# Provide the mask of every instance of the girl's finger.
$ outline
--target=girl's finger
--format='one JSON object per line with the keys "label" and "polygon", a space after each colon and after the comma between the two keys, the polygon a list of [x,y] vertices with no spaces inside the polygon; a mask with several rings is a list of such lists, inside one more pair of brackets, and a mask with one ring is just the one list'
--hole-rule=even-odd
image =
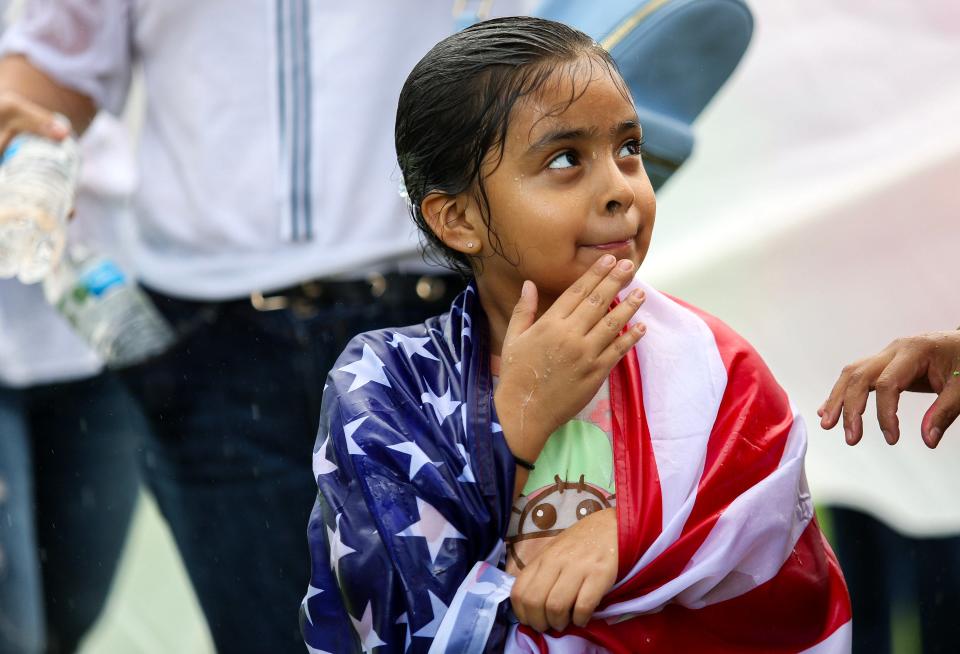
{"label": "girl's finger", "polygon": [[[558,566],[541,564],[537,566],[532,565],[525,569],[518,578],[517,583],[525,576],[524,582],[518,591],[516,583],[511,593],[511,600],[514,605],[514,612],[519,621],[541,632],[548,630],[545,609],[546,597],[559,576],[560,572]],[[519,604],[520,611],[516,610]]]}
{"label": "girl's finger", "polygon": [[561,295],[545,313],[562,318],[569,316],[580,304],[583,300],[589,296],[614,267],[616,263],[616,257],[608,254],[599,259],[575,282]]}
{"label": "girl's finger", "polygon": [[632,280],[635,267],[632,261],[625,259],[618,262],[600,282],[579,304],[568,317],[580,334],[587,334],[602,320],[609,310],[611,304],[621,290]]}
{"label": "girl's finger", "polygon": [[574,624],[580,627],[584,627],[591,619],[594,612],[608,589],[604,587],[604,583],[601,575],[592,575],[587,577],[581,587],[578,595],[574,603],[572,614],[572,620]]}
{"label": "girl's finger", "polygon": [[626,298],[599,320],[586,337],[587,342],[591,344],[591,350],[598,353],[606,349],[613,340],[619,335],[623,328],[636,313],[645,301],[645,293],[640,289],[634,289]]}
{"label": "girl's finger", "polygon": [[636,323],[630,327],[630,329],[616,338],[598,357],[598,361],[600,365],[610,370],[628,353],[645,334],[647,329],[643,323]]}
{"label": "girl's finger", "polygon": [[545,608],[546,620],[550,627],[558,631],[564,630],[570,622],[572,609],[584,582],[584,575],[578,570],[572,570],[568,568],[560,575],[552,588],[549,592],[545,601]]}
{"label": "girl's finger", "polygon": [[925,414],[921,424],[921,436],[927,446],[934,449],[939,443],[945,431],[955,420],[960,412],[960,378],[952,377],[943,388],[934,402]]}
{"label": "girl's finger", "polygon": [[515,338],[526,331],[536,319],[536,313],[538,305],[538,294],[536,286],[531,280],[525,280],[522,286],[520,297],[515,306],[507,327],[504,337],[504,344],[510,343]]}
{"label": "girl's finger", "polygon": [[514,584],[511,590],[511,594],[510,598],[512,611],[519,622],[523,624],[527,624],[525,599],[526,595],[526,587],[534,574],[539,562],[535,561],[517,574]]}

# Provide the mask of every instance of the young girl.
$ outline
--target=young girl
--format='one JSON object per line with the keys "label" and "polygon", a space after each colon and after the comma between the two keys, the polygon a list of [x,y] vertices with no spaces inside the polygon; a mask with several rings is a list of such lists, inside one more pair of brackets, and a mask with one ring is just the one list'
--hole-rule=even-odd
{"label": "young girl", "polygon": [[401,92],[396,125],[397,151],[414,218],[432,244],[474,279],[446,313],[419,325],[368,333],[353,340],[330,373],[313,467],[320,491],[309,525],[313,577],[301,608],[301,625],[310,651],[597,652],[684,651],[840,652],[849,650],[849,604],[842,576],[815,522],[803,474],[804,426],[756,353],[720,321],[651,289],[633,276],[648,251],[656,205],[641,159],[642,132],[629,94],[609,55],[582,33],[560,24],[529,17],[484,22],[439,42],[415,67]]}

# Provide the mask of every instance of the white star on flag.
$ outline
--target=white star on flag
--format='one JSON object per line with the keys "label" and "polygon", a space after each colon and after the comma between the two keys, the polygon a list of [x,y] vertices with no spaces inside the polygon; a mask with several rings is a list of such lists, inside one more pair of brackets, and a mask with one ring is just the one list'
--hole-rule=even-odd
{"label": "white star on flag", "polygon": [[311,598],[325,591],[321,590],[323,589],[316,588],[308,584],[308,589],[306,595],[302,598],[301,606],[304,610],[308,621],[311,625],[313,624],[308,602]]}
{"label": "white star on flag", "polygon": [[394,337],[388,344],[395,348],[401,347],[408,358],[412,358],[414,354],[436,361],[440,360],[424,347],[431,339],[427,337],[408,337],[400,333],[394,332]]}
{"label": "white star on flag", "polygon": [[380,639],[373,628],[372,609],[372,602],[368,602],[360,620],[353,618],[353,616],[348,614],[353,625],[356,631],[360,637],[363,653],[372,652],[375,647],[383,646],[387,644]]}
{"label": "white star on flag", "polygon": [[409,648],[411,641],[411,631],[410,627],[408,623],[408,617],[406,611],[400,615],[400,617],[396,620],[396,624],[402,624],[407,625],[405,632],[405,639],[403,652],[405,653]]}
{"label": "white star on flag", "polygon": [[330,555],[330,560],[331,568],[339,581],[339,577],[338,564],[340,559],[357,551],[347,545],[341,540],[339,524],[342,514],[337,514],[335,520],[335,531],[327,527],[327,532]]}
{"label": "white star on flag", "polygon": [[426,540],[432,563],[435,564],[436,558],[446,539],[465,539],[466,537],[454,528],[432,505],[417,497],[416,501],[420,519],[396,535],[404,537],[422,537]]}
{"label": "white star on flag", "polygon": [[353,438],[353,435],[368,416],[363,416],[344,425],[344,432],[347,443],[347,448],[348,454],[354,454],[363,456],[367,456],[365,452],[356,442]]}
{"label": "white star on flag", "polygon": [[356,376],[348,389],[348,392],[353,391],[365,385],[370,382],[375,382],[388,387],[391,386],[386,376],[383,371],[384,365],[382,361],[378,358],[373,350],[368,344],[363,344],[362,358],[337,370]]}
{"label": "white star on flag", "polygon": [[469,456],[463,444],[457,442],[456,446],[461,456],[464,460],[465,464],[460,476],[457,477],[457,481],[475,483],[476,481],[473,475]]}
{"label": "white star on flag", "polygon": [[337,470],[338,468],[333,462],[329,460],[326,453],[330,444],[330,438],[328,434],[325,440],[313,455],[312,468],[313,468],[314,478]]}
{"label": "white star on flag", "polygon": [[388,446],[389,449],[401,452],[410,456],[408,479],[412,480],[424,465],[428,463],[432,463],[437,466],[442,465],[442,462],[432,462],[429,458],[417,444],[411,441]]}
{"label": "white star on flag", "polygon": [[491,422],[491,433],[498,433],[503,431],[502,427],[499,423],[495,422]]}
{"label": "white star on flag", "polygon": [[428,391],[421,395],[421,402],[424,404],[429,404],[434,410],[438,423],[442,424],[448,416],[452,414],[462,403],[459,401],[452,400],[450,386],[442,396],[438,396],[432,392],[427,384]]}
{"label": "white star on flag", "polygon": [[448,607],[434,594],[428,590],[428,593],[431,604],[433,617],[430,623],[429,623],[413,634],[416,637],[427,637],[431,638],[435,637]]}

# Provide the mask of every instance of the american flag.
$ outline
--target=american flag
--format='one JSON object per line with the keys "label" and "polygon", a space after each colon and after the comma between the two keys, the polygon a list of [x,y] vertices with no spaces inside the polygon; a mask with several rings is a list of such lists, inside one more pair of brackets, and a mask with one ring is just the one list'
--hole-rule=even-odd
{"label": "american flag", "polygon": [[839,568],[815,521],[803,470],[806,433],[802,422],[754,349],[722,323],[635,280],[621,296],[640,286],[648,300],[636,317],[648,326],[647,334],[611,373],[619,555],[619,579],[587,627],[541,634],[517,623],[508,609],[512,578],[500,568],[511,506],[515,463],[501,435],[494,410],[485,323],[473,284],[456,299],[449,312],[420,325],[370,332],[353,339],[329,375],[312,467],[320,491],[307,529],[312,559],[311,583],[301,605],[301,627],[309,652],[710,652],[849,652],[851,631],[849,599]]}

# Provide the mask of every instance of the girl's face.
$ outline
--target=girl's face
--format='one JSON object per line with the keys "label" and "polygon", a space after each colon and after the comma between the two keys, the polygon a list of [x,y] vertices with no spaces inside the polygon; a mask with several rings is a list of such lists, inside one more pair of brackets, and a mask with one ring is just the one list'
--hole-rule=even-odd
{"label": "girl's face", "polygon": [[[477,276],[481,290],[515,302],[525,278],[537,284],[543,309],[561,294],[599,258],[608,253],[639,266],[647,253],[655,218],[655,197],[639,154],[641,131],[635,109],[604,65],[582,59],[561,69],[539,94],[520,101],[513,109],[499,166],[495,152],[487,158],[490,171],[485,178],[492,233],[482,229],[483,255],[501,251],[504,255],[485,256]],[[490,239],[498,240],[496,250]]]}

